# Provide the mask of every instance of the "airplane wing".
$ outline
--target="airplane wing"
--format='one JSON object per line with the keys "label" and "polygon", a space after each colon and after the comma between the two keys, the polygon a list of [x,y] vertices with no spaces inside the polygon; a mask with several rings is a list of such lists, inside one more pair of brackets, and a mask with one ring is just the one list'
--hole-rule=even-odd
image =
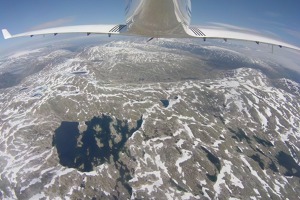
{"label": "airplane wing", "polygon": [[8,39],[12,38],[28,36],[32,37],[36,35],[41,35],[54,34],[52,35],[71,33],[86,33],[87,35],[94,34],[108,34],[109,36],[112,34],[121,34],[126,35],[127,30],[127,26],[125,25],[119,24],[117,25],[91,25],[71,26],[61,27],[44,29],[26,32],[21,34],[11,35],[6,29],[2,29],[2,34],[3,32],[4,39]]}
{"label": "airplane wing", "polygon": [[256,34],[255,33],[245,32],[240,31],[215,28],[203,28],[192,26],[186,30],[187,33],[190,37],[203,38],[205,42],[206,39],[224,39],[225,41],[230,40],[234,40],[251,41],[255,42],[258,44],[263,43],[281,47],[284,47],[300,51],[300,48],[296,46],[287,43],[274,39]]}
{"label": "airplane wing", "polygon": [[[222,29],[216,28],[201,28],[194,26],[190,26],[186,31],[189,37],[203,38],[204,40],[209,39],[224,39],[225,41],[230,40],[235,40],[252,41],[258,43],[256,44],[262,43],[269,44],[281,47],[284,47],[300,51],[300,48],[296,46],[274,39],[256,34],[233,30]],[[2,29],[2,32],[5,39],[15,38],[20,37],[28,36],[32,37],[36,35],[44,35],[51,34],[55,35],[59,34],[76,33],[84,33],[88,35],[93,34],[108,34],[109,36],[113,34],[122,35],[133,35],[128,32],[126,25],[120,24],[114,25],[91,25],[71,26],[52,28],[37,30],[14,35],[11,35],[6,29]]]}

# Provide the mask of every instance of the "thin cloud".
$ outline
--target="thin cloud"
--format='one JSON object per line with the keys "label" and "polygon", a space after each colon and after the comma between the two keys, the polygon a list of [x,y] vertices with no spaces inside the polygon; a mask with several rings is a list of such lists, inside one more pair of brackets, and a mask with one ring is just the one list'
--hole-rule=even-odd
{"label": "thin cloud", "polygon": [[271,31],[265,30],[263,30],[262,33],[267,36],[271,36],[269,37],[280,39],[280,35],[277,34]]}
{"label": "thin cloud", "polygon": [[270,11],[266,11],[264,14],[269,17],[273,18],[277,18],[282,16],[282,14],[276,12]]}
{"label": "thin cloud", "polygon": [[243,27],[229,24],[224,23],[212,22],[207,22],[208,26],[204,26],[208,28],[219,29],[226,29],[230,31],[235,31],[247,33],[252,33],[252,34],[266,37],[275,39],[279,39],[280,37],[279,35],[273,32],[268,30],[260,29],[259,31],[254,29],[248,28]]}
{"label": "thin cloud", "polygon": [[223,23],[213,22],[208,22],[208,24],[214,25],[211,27],[216,28],[222,28],[234,30],[245,31],[250,32],[259,33],[259,32],[253,29],[242,27],[230,24]]}
{"label": "thin cloud", "polygon": [[294,37],[295,38],[300,39],[300,32],[295,30],[289,29],[283,29],[286,33]]}
{"label": "thin cloud", "polygon": [[269,26],[271,25],[278,28],[285,27],[286,27],[286,24],[278,22],[279,21],[275,21],[270,19],[254,18],[249,18],[256,23],[261,24],[267,24]]}
{"label": "thin cloud", "polygon": [[63,18],[52,21],[46,22],[38,25],[31,28],[29,29],[31,30],[35,30],[49,28],[61,26],[68,23],[72,22],[74,19],[73,17],[69,17],[67,18]]}

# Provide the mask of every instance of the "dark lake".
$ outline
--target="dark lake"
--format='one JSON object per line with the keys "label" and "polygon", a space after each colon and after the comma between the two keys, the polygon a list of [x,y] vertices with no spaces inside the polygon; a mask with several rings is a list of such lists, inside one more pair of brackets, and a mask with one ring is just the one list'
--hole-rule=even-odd
{"label": "dark lake", "polygon": [[103,116],[93,118],[85,123],[87,127],[81,134],[78,128],[79,124],[78,122],[69,122],[63,121],[59,127],[55,131],[53,138],[53,145],[57,148],[60,164],[64,166],[77,169],[80,171],[87,172],[92,171],[94,167],[98,166],[106,162],[118,162],[119,158],[119,153],[122,152],[128,138],[130,138],[133,133],[141,127],[143,121],[141,117],[136,123],[136,127],[130,128],[129,127],[127,120],[112,119],[110,116],[102,115]]}
{"label": "dark lake", "polygon": [[167,108],[169,105],[169,100],[163,99],[164,100],[160,100],[165,108]]}

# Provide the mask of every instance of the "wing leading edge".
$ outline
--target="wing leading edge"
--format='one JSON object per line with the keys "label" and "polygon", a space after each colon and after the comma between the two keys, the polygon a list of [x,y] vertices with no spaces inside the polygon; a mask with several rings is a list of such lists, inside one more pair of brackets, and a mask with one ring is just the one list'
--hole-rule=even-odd
{"label": "wing leading edge", "polygon": [[[182,35],[181,38],[187,37],[209,39],[224,39],[225,41],[230,40],[235,40],[250,41],[258,43],[256,44],[262,43],[269,44],[281,47],[284,47],[300,51],[300,48],[296,46],[274,39],[252,33],[233,30],[220,29],[210,28],[201,28],[192,26],[185,29],[186,31],[186,35]],[[14,35],[11,35],[6,29],[2,29],[2,32],[5,39],[15,38],[20,37],[24,37],[28,36],[32,37],[36,35],[44,35],[51,34],[55,35],[59,34],[78,33],[84,33],[88,35],[93,34],[108,34],[110,37],[112,34],[121,35],[133,35],[127,30],[127,25],[119,24],[114,25],[91,25],[71,26],[52,28],[33,31],[23,33]]]}
{"label": "wing leading edge", "polygon": [[28,36],[32,37],[36,35],[44,35],[51,34],[55,35],[59,34],[76,33],[86,33],[87,35],[94,34],[108,34],[109,36],[112,34],[117,34],[126,35],[127,31],[127,26],[125,25],[119,24],[117,25],[91,25],[71,26],[61,27],[45,29],[37,30],[14,35],[11,35],[6,29],[2,29],[2,32],[5,39],[15,38],[20,37]]}
{"label": "wing leading edge", "polygon": [[203,38],[204,40],[209,39],[224,39],[225,41],[229,40],[233,40],[250,41],[258,43],[256,44],[263,43],[273,45],[281,47],[284,47],[300,51],[300,48],[296,46],[287,43],[274,39],[252,33],[250,33],[239,31],[222,29],[206,28],[193,27],[189,27],[186,31],[187,33],[190,37]]}

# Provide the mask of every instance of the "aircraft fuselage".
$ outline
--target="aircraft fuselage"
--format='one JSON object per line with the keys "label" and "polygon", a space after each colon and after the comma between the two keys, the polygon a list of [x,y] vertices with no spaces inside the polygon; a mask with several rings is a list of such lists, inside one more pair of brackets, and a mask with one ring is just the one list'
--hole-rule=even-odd
{"label": "aircraft fuselage", "polygon": [[127,26],[129,33],[138,35],[142,35],[152,37],[179,37],[186,34],[185,28],[189,27],[191,16],[191,4],[190,0],[127,0],[127,5],[125,9]]}

